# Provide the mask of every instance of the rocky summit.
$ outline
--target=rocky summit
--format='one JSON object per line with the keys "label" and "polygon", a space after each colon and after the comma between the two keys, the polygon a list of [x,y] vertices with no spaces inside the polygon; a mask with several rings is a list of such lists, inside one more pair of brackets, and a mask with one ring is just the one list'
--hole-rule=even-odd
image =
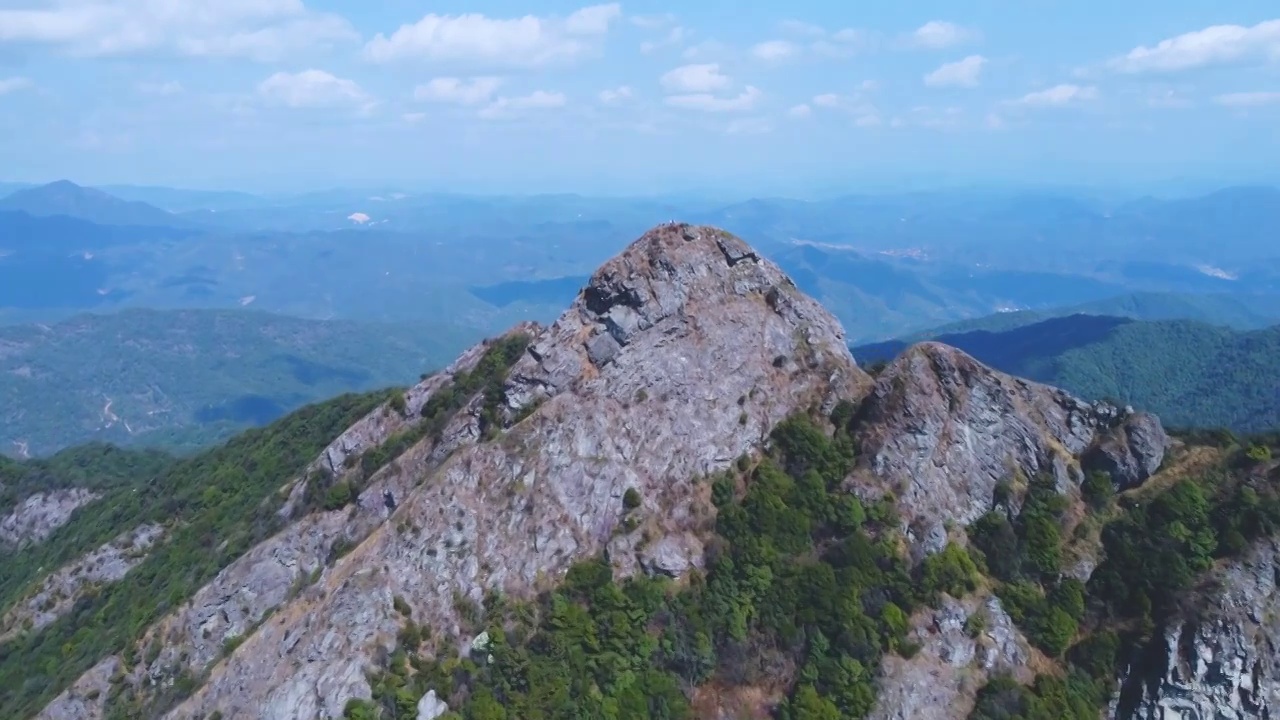
{"label": "rocky summit", "polygon": [[[255,511],[270,532],[254,540],[192,594],[179,597],[45,704],[36,717],[59,720],[136,717],[303,720],[350,717],[501,718],[501,693],[529,695],[539,688],[481,684],[564,645],[549,641],[517,663],[508,659],[532,616],[551,616],[543,635],[573,626],[572,589],[585,587],[583,561],[605,563],[615,582],[651,578],[662,591],[634,607],[602,590],[584,613],[614,602],[620,610],[590,633],[595,670],[624,657],[677,656],[681,683],[664,685],[638,664],[618,672],[664,702],[627,715],[619,698],[602,703],[617,717],[793,717],[964,718],[989,706],[1030,707],[1055,696],[1043,687],[1065,675],[1066,650],[1111,596],[1093,596],[1116,571],[1101,526],[1126,511],[1112,496],[1160,487],[1195,458],[1166,434],[1157,418],[997,373],[958,350],[931,342],[912,347],[873,378],[855,364],[838,321],[739,238],[715,228],[672,223],[653,228],[596,271],[568,309],[551,326],[521,325],[464,353],[452,365],[380,404],[336,437],[301,472],[280,478]],[[1236,588],[1205,609],[1209,620],[1179,622],[1132,645],[1154,662],[1098,664],[1093,700],[1129,717],[1211,717],[1207,707],[1230,707],[1231,718],[1268,718],[1277,700],[1269,673],[1279,635],[1272,620],[1274,546],[1252,550],[1214,569],[1220,584]],[[33,589],[23,612],[53,626],[91,583],[130,582],[131,563],[81,582],[77,561]],[[832,591],[827,610],[780,622],[778,609],[824,598],[775,590],[809,570],[812,583],[869,582],[845,594]],[[182,530],[146,525],[146,543],[128,542],[138,559]],[[704,632],[676,633],[700,613],[730,618]],[[619,616],[640,627],[640,646],[619,640]],[[864,629],[817,629],[856,616]],[[654,611],[663,596],[693,599]],[[1100,613],[1095,624],[1134,622]],[[834,665],[820,654],[844,647]]]}

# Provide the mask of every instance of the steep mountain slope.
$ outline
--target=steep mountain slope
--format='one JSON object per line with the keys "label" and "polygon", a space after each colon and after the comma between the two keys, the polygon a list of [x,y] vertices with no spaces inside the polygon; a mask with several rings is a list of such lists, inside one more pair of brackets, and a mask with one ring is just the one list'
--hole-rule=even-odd
{"label": "steep mountain slope", "polygon": [[[4,716],[50,718],[440,718],[474,720],[521,717],[736,718],[1093,718],[1131,682],[1119,670],[1160,674],[1155,662],[1121,663],[1143,653],[1214,556],[1233,563],[1280,524],[1277,473],[1267,447],[1209,448],[1172,442],[1154,416],[1080,401],[1059,390],[1000,374],[954,348],[930,343],[908,350],[873,380],[855,365],[836,320],[741,240],[714,228],[666,224],[650,231],[597,271],[566,312],[549,328],[528,324],[470,349],[446,370],[401,393],[312,408],[157,476],[138,511],[115,512],[82,538],[77,519],[20,553],[4,612],[13,618],[34,599],[78,590],[66,570],[177,509],[139,565],[73,602],[49,605],[61,617],[0,644],[0,687],[20,689],[0,704]],[[356,412],[362,415],[338,435],[335,421]]]}
{"label": "steep mountain slope", "polygon": [[244,310],[132,310],[113,314],[84,315],[53,325],[0,327],[0,455],[41,455],[90,440],[186,450],[222,441],[244,427],[264,424],[304,404],[343,393],[404,384],[443,365],[476,337],[446,324],[388,326],[339,321],[304,320]]}
{"label": "steep mountain slope", "polygon": [[97,189],[82,187],[65,179],[42,186],[18,190],[0,199],[0,211],[20,211],[35,216],[66,216],[104,225],[145,226],[162,226],[181,227],[190,223],[175,215],[143,202],[124,200]]}
{"label": "steep mountain slope", "polygon": [[[936,336],[935,340],[961,349],[1002,371],[1062,387],[1084,398],[1109,398],[1157,413],[1171,427],[1229,428],[1239,432],[1260,432],[1280,426],[1280,387],[1272,379],[1280,375],[1280,326],[1245,332],[1188,321],[1137,322],[1122,318],[1074,315],[998,332],[977,331]],[[902,341],[854,347],[854,354],[863,364],[889,360],[908,346]]]}

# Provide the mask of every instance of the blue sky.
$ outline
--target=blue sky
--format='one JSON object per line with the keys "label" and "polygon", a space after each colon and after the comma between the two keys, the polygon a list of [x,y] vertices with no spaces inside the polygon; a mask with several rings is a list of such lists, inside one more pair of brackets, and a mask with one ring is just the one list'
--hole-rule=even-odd
{"label": "blue sky", "polygon": [[1233,183],[1275,179],[1280,162],[1280,9],[1273,0],[1058,0],[702,2],[695,3],[445,2],[305,0],[0,0],[0,175],[2,180],[150,184],[266,190],[369,184],[476,191],[646,192],[706,188],[729,192],[803,192],[806,188],[1006,182],[1125,185],[1186,177]]}

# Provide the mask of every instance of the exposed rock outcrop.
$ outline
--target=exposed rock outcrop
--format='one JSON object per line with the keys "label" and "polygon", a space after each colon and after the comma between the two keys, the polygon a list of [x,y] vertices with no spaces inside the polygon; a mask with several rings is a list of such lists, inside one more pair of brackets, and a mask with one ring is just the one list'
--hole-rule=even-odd
{"label": "exposed rock outcrop", "polygon": [[1086,471],[1100,471],[1110,476],[1117,490],[1126,490],[1139,485],[1156,473],[1170,445],[1170,440],[1157,417],[1147,413],[1130,413],[1087,452],[1083,460]]}
{"label": "exposed rock outcrop", "polygon": [[[708,531],[713,513],[701,475],[722,469],[760,444],[774,424],[797,410],[833,407],[837,399],[863,395],[871,380],[854,365],[838,322],[738,238],[711,228],[667,224],[654,229],[596,272],[570,309],[535,339],[507,376],[504,411],[509,428],[495,439],[481,443],[479,401],[463,409],[439,436],[421,441],[371,478],[354,510],[306,514],[231,566],[147,636],[165,641],[159,658],[125,678],[135,688],[167,684],[178,670],[209,674],[200,691],[169,713],[170,718],[243,717],[282,719],[339,716],[348,698],[370,696],[364,671],[393,644],[401,622],[391,600],[404,597],[418,621],[463,643],[471,640],[455,606],[459,598],[479,603],[490,588],[525,597],[555,580],[573,561],[598,552],[619,533],[623,493],[633,487],[643,501],[640,508],[673,542],[614,558],[620,572],[682,573],[701,561],[698,537]],[[313,470],[341,473],[348,460],[408,424],[381,408],[333,444]],[[434,387],[430,379],[406,398],[406,417],[448,382],[445,376]],[[297,483],[285,518],[298,514],[303,493]],[[329,557],[338,539],[357,545],[339,559]],[[220,661],[226,639],[243,638],[235,652]]]}
{"label": "exposed rock outcrop", "polygon": [[37,631],[69,611],[82,594],[101,584],[119,581],[134,567],[144,559],[150,549],[163,534],[161,526],[152,524],[139,527],[118,537],[44,578],[36,592],[18,603],[0,619],[0,644],[25,631]]}
{"label": "exposed rock outcrop", "polygon": [[1121,719],[1160,720],[1185,717],[1190,720],[1265,720],[1280,716],[1280,590],[1276,587],[1280,566],[1280,541],[1269,539],[1258,543],[1244,556],[1213,573],[1200,604],[1181,615],[1131,663],[1120,694],[1111,707],[1112,717]]}
{"label": "exposed rock outcrop", "polygon": [[920,611],[913,619],[907,639],[920,645],[919,649],[909,660],[894,654],[886,656],[882,665],[876,706],[870,715],[871,720],[953,720],[966,717],[973,706],[977,691],[992,674],[1010,674],[1024,682],[1033,678],[1028,663],[1034,653],[996,597],[972,596],[959,600],[944,596],[940,609]]}
{"label": "exposed rock outcrop", "polygon": [[883,370],[859,414],[858,437],[867,465],[855,480],[860,491],[891,492],[896,498],[915,557],[942,549],[948,538],[948,526],[964,527],[991,509],[997,484],[1044,473],[1053,476],[1061,493],[1079,486],[1082,476],[1078,458],[1118,422],[1131,423],[1140,442],[1125,444],[1135,466],[1158,468],[1165,444],[1147,439],[1164,436],[1157,420],[1147,415],[1138,420],[1117,419],[1109,405],[1097,408],[1057,389],[998,373],[957,349],[930,341],[912,347]]}
{"label": "exposed rock outcrop", "polygon": [[97,499],[99,495],[89,490],[81,488],[70,488],[34,494],[24,499],[7,515],[0,519],[0,550],[17,548],[28,544],[39,543],[68,521],[76,510]]}

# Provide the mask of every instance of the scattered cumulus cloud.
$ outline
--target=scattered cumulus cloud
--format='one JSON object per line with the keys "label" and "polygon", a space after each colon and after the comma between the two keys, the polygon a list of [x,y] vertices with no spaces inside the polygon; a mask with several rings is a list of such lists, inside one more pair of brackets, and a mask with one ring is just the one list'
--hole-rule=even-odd
{"label": "scattered cumulus cloud", "polygon": [[632,98],[634,94],[631,87],[625,85],[615,88],[602,90],[598,95],[600,102],[607,105],[617,104],[624,101]]}
{"label": "scattered cumulus cloud", "polygon": [[961,60],[944,64],[935,70],[925,75],[923,79],[925,85],[931,87],[961,87],[970,88],[978,86],[981,73],[988,60],[980,55],[970,55]]}
{"label": "scattered cumulus cloud", "polygon": [[640,51],[645,54],[649,54],[665,47],[676,47],[682,45],[686,40],[689,34],[687,30],[681,26],[677,26],[669,28],[664,37],[658,40],[650,40],[642,42],[640,46]]}
{"label": "scattered cumulus cloud", "polygon": [[38,9],[0,9],[0,41],[46,44],[59,47],[71,55],[85,57],[140,55],[152,53],[197,57],[231,57],[273,62],[308,50],[359,41],[359,35],[349,22],[336,14],[311,11],[299,0],[58,0]]}
{"label": "scattered cumulus cloud", "polygon": [[710,112],[740,112],[753,109],[764,94],[757,88],[753,86],[746,86],[742,92],[736,96],[728,97],[721,97],[708,93],[688,93],[667,96],[664,101],[668,106]]}
{"label": "scattered cumulus cloud", "polygon": [[136,87],[139,93],[148,95],[165,96],[170,96],[179,94],[183,92],[184,88],[180,82],[176,81],[168,81],[164,82],[139,82]]}
{"label": "scattered cumulus cloud", "polygon": [[668,27],[677,23],[677,19],[675,15],[670,13],[665,14],[649,15],[638,15],[629,17],[629,22],[638,27],[646,29],[660,29]]}
{"label": "scattered cumulus cloud", "polygon": [[22,77],[9,77],[11,78],[0,79],[0,96],[32,87],[33,83],[28,78]]}
{"label": "scattered cumulus cloud", "polygon": [[496,119],[520,115],[527,111],[532,111],[552,109],[564,107],[567,103],[567,97],[562,93],[539,90],[527,95],[514,97],[499,97],[479,112],[480,117],[486,119]]}
{"label": "scattered cumulus cloud", "polygon": [[828,93],[815,96],[812,100],[813,106],[824,107],[837,107],[840,103],[840,97],[834,93]]}
{"label": "scattered cumulus cloud", "polygon": [[795,56],[799,51],[799,46],[787,40],[771,40],[755,44],[751,50],[752,55],[758,59],[766,61],[774,61],[783,60]]}
{"label": "scattered cumulus cloud", "polygon": [[438,77],[416,87],[414,91],[414,98],[418,101],[453,104],[467,106],[489,102],[502,83],[500,77],[482,76],[467,80],[455,77]]}
{"label": "scattered cumulus cloud", "polygon": [[975,41],[978,37],[978,32],[950,22],[935,20],[926,23],[914,31],[911,35],[909,43],[916,47],[930,49],[945,49]]}
{"label": "scattered cumulus cloud", "polygon": [[690,64],[678,67],[661,76],[660,83],[666,92],[675,93],[705,93],[712,92],[726,88],[731,82],[730,78],[721,72],[719,63],[705,63],[703,64]]}
{"label": "scattered cumulus cloud", "polygon": [[780,29],[784,32],[795,36],[816,38],[826,36],[826,30],[822,26],[799,20],[790,19],[780,22]]}
{"label": "scattered cumulus cloud", "polygon": [[352,80],[340,78],[322,70],[310,69],[296,73],[277,72],[261,82],[257,89],[258,95],[268,102],[292,108],[330,108],[346,106],[367,106],[370,102],[369,96]]}
{"label": "scattered cumulus cloud", "polygon": [[772,61],[793,57],[807,52],[830,58],[850,57],[866,47],[868,40],[867,33],[853,28],[847,28],[831,31],[819,25],[799,20],[792,19],[781,22],[778,27],[781,33],[791,39],[776,39],[764,41],[752,47],[752,54],[758,59]]}
{"label": "scattered cumulus cloud", "polygon": [[812,114],[812,108],[807,104],[802,103],[789,108],[787,112],[788,116],[794,118],[809,118]]}
{"label": "scattered cumulus cloud", "polygon": [[493,18],[477,13],[452,16],[428,14],[415,23],[403,25],[389,36],[379,33],[364,46],[365,57],[375,63],[411,59],[517,67],[535,67],[554,62],[573,60],[597,50],[601,38],[621,15],[621,5],[612,4],[585,7],[564,18],[527,15],[516,18]]}
{"label": "scattered cumulus cloud", "polygon": [[1241,92],[1221,94],[1214,98],[1215,104],[1233,108],[1251,108],[1276,104],[1280,104],[1280,92],[1272,91],[1257,91],[1255,92]]}
{"label": "scattered cumulus cloud", "polygon": [[1241,63],[1260,60],[1280,61],[1280,19],[1273,19],[1249,27],[1237,25],[1216,25],[1163,40],[1153,47],[1138,46],[1122,57],[1114,58],[1109,64],[1112,69],[1124,73],[1151,73],[1184,71],[1203,67]]}
{"label": "scattered cumulus cloud", "polygon": [[1013,104],[1030,107],[1061,107],[1096,100],[1099,95],[1097,89],[1092,86],[1083,86],[1072,84],[1061,84],[1044,90],[1032,92],[1013,102]]}

